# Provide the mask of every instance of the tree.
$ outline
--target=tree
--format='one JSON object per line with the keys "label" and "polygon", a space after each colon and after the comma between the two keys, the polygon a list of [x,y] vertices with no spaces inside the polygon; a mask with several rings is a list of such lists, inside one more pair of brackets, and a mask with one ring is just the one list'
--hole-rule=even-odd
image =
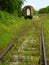
{"label": "tree", "polygon": [[40,14],[45,13],[49,13],[49,6],[45,7],[47,8],[42,8],[37,12]]}
{"label": "tree", "polygon": [[4,10],[11,13],[15,11],[16,9],[17,13],[19,13],[21,12],[21,7],[23,3],[23,0],[0,0],[0,10]]}

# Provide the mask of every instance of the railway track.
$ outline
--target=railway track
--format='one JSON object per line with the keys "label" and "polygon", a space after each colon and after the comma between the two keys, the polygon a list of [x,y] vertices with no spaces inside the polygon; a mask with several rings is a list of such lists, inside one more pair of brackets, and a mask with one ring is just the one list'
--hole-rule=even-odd
{"label": "railway track", "polygon": [[48,65],[47,62],[46,54],[46,50],[44,40],[44,26],[41,27],[41,31],[39,30],[37,26],[33,23],[35,26],[35,28],[38,32],[39,42],[40,40],[39,44],[40,42],[40,54],[41,58],[39,62],[40,62],[40,65]]}
{"label": "railway track", "polygon": [[[40,61],[40,65],[47,65],[46,53],[45,49],[44,38],[44,30],[42,25],[42,31],[40,32],[38,28],[35,24],[34,22],[33,25],[34,25],[36,30],[38,31],[38,35],[40,42],[40,57],[41,55]],[[6,51],[2,51],[4,52],[0,55],[0,62],[2,62],[2,59],[5,57],[3,56],[7,56],[6,55],[14,45],[16,41],[18,38],[17,36],[11,43],[5,50]],[[32,27],[32,26],[31,25],[31,27]]]}
{"label": "railway track", "polygon": [[40,61],[40,65],[48,65],[47,62],[46,54],[46,50],[44,40],[44,26],[41,27],[41,31],[39,30],[37,26],[33,23],[35,26],[35,28],[38,32],[39,42],[40,40],[39,44],[40,42],[40,54],[41,58]]}
{"label": "railway track", "polygon": [[14,45],[16,41],[18,38],[16,37],[10,44],[9,46],[8,44],[8,46],[3,52],[0,56],[0,62],[2,62],[2,60],[4,57]]}
{"label": "railway track", "polygon": [[25,29],[25,28],[22,30],[21,31],[18,35],[18,36],[15,37],[15,38],[7,47],[1,54],[0,57],[0,62],[3,62],[3,59],[10,50],[11,50],[15,43],[18,39],[19,37],[24,36],[24,32],[27,30],[28,31],[29,27],[31,30],[33,23],[29,26],[28,25],[28,29]]}
{"label": "railway track", "polygon": [[41,65],[47,65],[47,63],[46,52],[44,41],[44,27],[42,25],[41,37],[40,49],[41,53],[40,51],[41,57]]}

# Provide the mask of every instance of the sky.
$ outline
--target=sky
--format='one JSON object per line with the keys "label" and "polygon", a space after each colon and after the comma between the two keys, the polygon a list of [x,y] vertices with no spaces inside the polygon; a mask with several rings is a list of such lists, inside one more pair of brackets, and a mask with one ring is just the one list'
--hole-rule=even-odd
{"label": "sky", "polygon": [[29,5],[34,6],[32,7],[36,10],[38,10],[47,6],[49,6],[49,0],[26,0],[22,6],[22,8],[27,5]]}

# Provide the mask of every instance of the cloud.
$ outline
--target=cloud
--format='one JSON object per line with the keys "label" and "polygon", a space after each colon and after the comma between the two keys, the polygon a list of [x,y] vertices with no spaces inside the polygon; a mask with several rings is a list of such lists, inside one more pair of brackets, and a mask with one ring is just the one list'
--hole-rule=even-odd
{"label": "cloud", "polygon": [[34,7],[35,10],[39,10],[41,8],[45,8],[43,7],[49,6],[49,0],[27,0],[23,3],[25,4],[21,7],[27,6],[25,5],[30,5]]}

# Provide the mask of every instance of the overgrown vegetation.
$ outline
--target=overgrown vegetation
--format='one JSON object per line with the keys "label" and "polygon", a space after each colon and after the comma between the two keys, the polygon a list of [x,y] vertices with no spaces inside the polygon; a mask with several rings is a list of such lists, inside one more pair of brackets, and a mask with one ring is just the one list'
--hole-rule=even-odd
{"label": "overgrown vegetation", "polygon": [[[4,49],[6,49],[7,46],[10,44],[10,42],[17,36],[20,34],[20,36],[14,46],[9,53],[7,53],[7,55],[5,56],[4,61],[1,65],[6,64],[7,65],[9,64],[9,61],[12,55],[17,54],[18,55],[17,50],[16,49],[19,49],[20,46],[20,47],[24,40],[25,40],[26,36],[29,38],[31,37],[31,38],[34,37],[34,35],[36,36],[36,34],[35,34],[34,26],[30,28],[30,26],[32,26],[32,23],[33,23],[34,19],[32,20],[27,19],[25,20],[24,18],[19,18],[14,16],[15,16],[4,11],[0,11],[0,55]],[[32,46],[32,42],[28,42],[26,44],[30,44],[29,46],[26,47],[24,47],[24,50],[26,51],[26,50],[28,50],[28,52],[22,52],[21,55],[24,55],[25,56],[25,55],[29,55],[30,56],[30,55],[34,55],[36,53],[37,55],[38,56],[39,53],[38,53],[39,49],[37,48],[37,52],[34,53],[34,51],[33,52],[31,51],[31,52],[27,49],[30,48]],[[28,60],[30,60],[30,59],[27,59],[26,64],[29,62]],[[38,62],[35,58],[34,63],[35,63],[35,61]],[[33,36],[29,34],[33,34],[34,33],[34,35]],[[33,43],[34,47],[36,47],[36,45],[34,45],[34,43]],[[23,64],[23,62],[20,62],[20,64]],[[38,41],[36,42],[38,46]],[[29,54],[29,51],[31,54]],[[32,30],[34,30],[34,32]],[[39,59],[39,57],[37,57]],[[33,28],[33,29],[30,29]],[[31,58],[34,59],[34,58]],[[29,31],[29,30],[31,30]],[[27,48],[27,47],[29,47]],[[14,52],[14,51],[16,51]],[[6,61],[6,60],[8,60]],[[30,32],[31,31],[31,32]],[[20,33],[21,33],[21,34]],[[29,37],[28,36],[29,36]],[[30,43],[31,43],[31,44]],[[36,50],[36,49],[35,49]],[[32,60],[31,60],[32,61]]]}
{"label": "overgrown vegetation", "polygon": [[[48,39],[49,41],[49,32],[48,34],[49,30],[49,14],[38,15],[41,16],[37,19],[36,17],[30,20],[28,19],[25,20],[24,18],[20,18],[16,17],[15,16],[4,11],[0,11],[0,55],[1,53],[7,46],[8,45],[9,45],[12,40],[17,36],[18,36],[20,32],[21,34],[21,36],[17,41],[14,46],[10,51],[5,57],[4,59],[4,63],[0,64],[3,65],[4,64],[8,65],[9,63],[9,59],[10,61],[11,56],[21,54],[23,56],[28,56],[26,55],[30,56],[34,55],[33,56],[32,58],[25,58],[27,59],[26,64],[27,65],[29,61],[29,64],[31,60],[33,63],[33,64],[37,63],[37,65],[38,65],[39,57],[40,57],[39,52],[40,52],[39,48],[40,46],[38,38],[38,33],[36,32],[38,32],[35,28],[35,26],[39,27],[41,31],[41,27],[43,23],[45,29],[44,30],[45,34],[44,32],[45,38],[46,51],[47,50],[49,49],[48,43],[49,43]],[[17,53],[19,52],[17,51],[20,47],[25,39],[28,39],[28,42],[24,43],[28,45],[26,47],[25,45],[21,53]],[[30,27],[33,22],[34,22],[34,26],[33,24],[31,30]],[[38,40],[35,42],[31,41],[34,39]],[[47,57],[48,59],[49,52],[48,50],[47,53]],[[25,63],[22,62],[19,63],[20,65]],[[34,50],[32,50],[32,48],[33,46]],[[27,30],[30,29],[30,31]],[[24,32],[24,37],[23,35]],[[31,48],[31,52],[30,50]]]}
{"label": "overgrown vegetation", "polygon": [[41,8],[38,13],[41,14],[46,13],[44,14],[49,13],[49,6],[48,6],[44,8]]}
{"label": "overgrown vegetation", "polygon": [[[35,10],[35,17],[34,18],[30,20],[31,19],[26,19],[26,20],[23,18],[18,18],[17,14],[18,15],[20,14],[18,14],[20,10],[21,13],[21,6],[18,5],[20,5],[22,5],[23,1],[22,0],[19,0],[15,1],[17,0],[12,1],[14,0],[9,1],[11,0],[7,1],[9,0],[4,0],[4,1],[2,0],[2,3],[3,5],[5,1],[7,2],[5,3],[9,3],[6,5],[10,5],[7,7],[0,6],[4,8],[0,8],[6,11],[0,11],[0,54],[3,52],[10,43],[12,40],[13,42],[13,38],[14,39],[18,36],[19,36],[15,44],[11,50],[10,49],[9,53],[6,53],[8,54],[4,57],[3,61],[4,59],[4,62],[0,64],[1,65],[9,65],[10,64],[10,60],[12,56],[13,58],[13,55],[17,55],[26,56],[25,58],[25,62],[26,64],[25,65],[28,65],[33,64],[38,65],[38,63],[40,56],[40,46],[39,41],[40,43],[38,35],[38,31],[39,29],[41,32],[41,26],[44,25],[44,31],[45,43],[47,56],[48,62],[49,60],[49,14],[38,14],[38,18],[36,18],[37,13]],[[49,13],[49,7],[48,7],[44,9],[42,9],[38,12],[40,13]],[[20,64],[18,65],[24,65],[24,61],[23,63],[22,61],[18,63]],[[23,47],[21,47],[24,42],[25,40],[25,43],[23,49],[21,48]],[[10,10],[11,6],[13,6],[12,10],[11,8]],[[20,48],[21,52],[18,52]],[[37,31],[36,25],[38,28],[38,29]],[[12,14],[10,14],[11,13],[13,12],[14,12],[14,13]],[[18,12],[16,13],[15,12],[15,10],[16,11]],[[19,1],[21,2],[18,4]],[[17,4],[18,6],[18,7],[16,6]],[[15,17],[15,14],[17,15]],[[9,12],[11,12],[9,13],[8,12]]]}
{"label": "overgrown vegetation", "polygon": [[[26,26],[29,26],[31,24],[30,20],[24,20],[26,19],[16,17],[5,12],[1,12],[0,10],[0,35],[1,39],[0,40],[0,44],[1,44],[3,45],[0,45],[0,48],[1,50],[4,49],[15,37],[16,36],[20,33],[21,33],[21,29],[23,32],[23,29],[27,28],[25,29],[29,28]],[[26,23],[26,21],[27,21],[27,22]],[[3,43],[3,42],[4,42],[5,43]],[[6,46],[6,44],[7,44],[7,45]],[[4,45],[4,48],[3,47]],[[0,51],[0,52],[1,52],[2,51]]]}
{"label": "overgrown vegetation", "polygon": [[10,13],[14,13],[18,15],[19,16],[21,16],[22,9],[21,8],[24,1],[25,0],[0,0],[0,10],[2,10],[6,11]]}

